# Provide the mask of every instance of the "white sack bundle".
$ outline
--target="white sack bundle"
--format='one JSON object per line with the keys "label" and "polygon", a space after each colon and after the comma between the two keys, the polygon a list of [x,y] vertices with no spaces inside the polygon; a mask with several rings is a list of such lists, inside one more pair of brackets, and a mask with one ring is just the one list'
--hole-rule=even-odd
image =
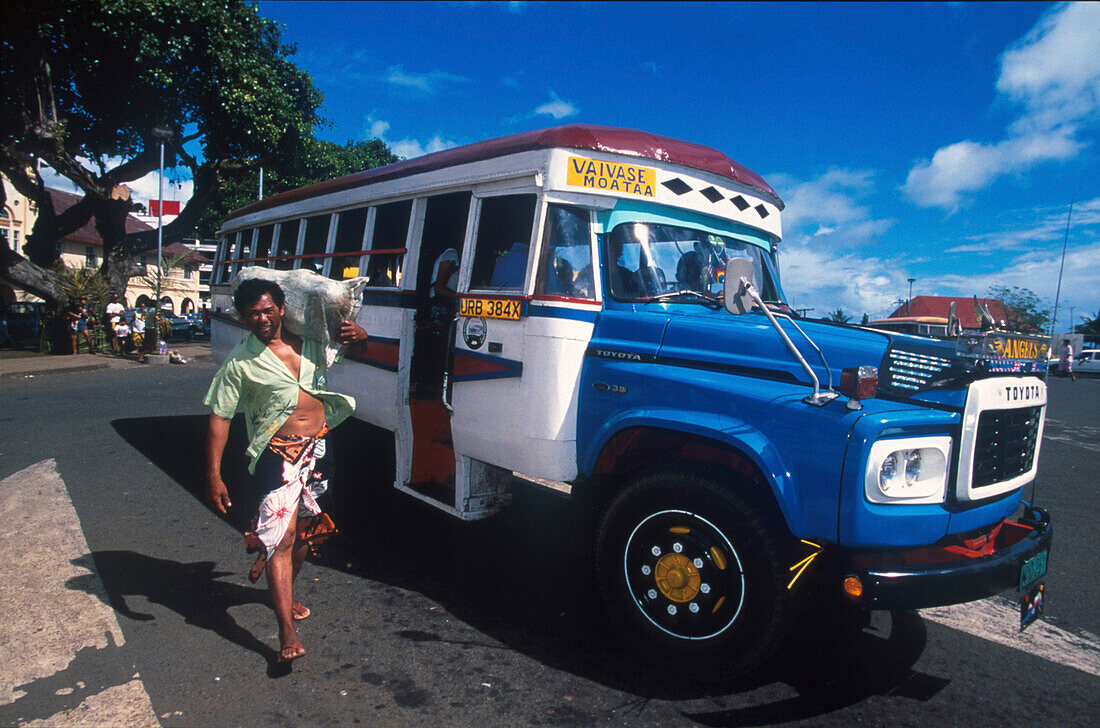
{"label": "white sack bundle", "polygon": [[331,366],[345,347],[334,340],[343,321],[354,321],[361,306],[362,293],[368,278],[360,277],[340,281],[330,280],[310,270],[277,270],[265,268],[250,267],[242,270],[233,280],[233,291],[243,280],[254,279],[270,280],[278,284],[285,294],[285,307],[283,323],[291,333],[318,341],[325,347],[326,365]]}

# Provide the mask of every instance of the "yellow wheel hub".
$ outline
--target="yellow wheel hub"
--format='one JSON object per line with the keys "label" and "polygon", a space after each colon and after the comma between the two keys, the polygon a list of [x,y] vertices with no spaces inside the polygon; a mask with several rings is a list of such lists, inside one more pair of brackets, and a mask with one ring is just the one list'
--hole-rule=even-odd
{"label": "yellow wheel hub", "polygon": [[697,569],[687,557],[678,553],[669,553],[662,556],[657,563],[654,570],[654,577],[658,588],[665,597],[673,602],[684,603],[691,601],[698,595],[701,582],[701,578]]}

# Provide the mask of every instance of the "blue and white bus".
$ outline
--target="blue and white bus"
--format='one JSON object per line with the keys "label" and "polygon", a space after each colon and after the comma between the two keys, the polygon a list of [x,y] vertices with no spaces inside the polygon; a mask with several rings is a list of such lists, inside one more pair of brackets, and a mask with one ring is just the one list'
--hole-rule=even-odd
{"label": "blue and white bus", "polygon": [[[507,505],[516,476],[572,494],[575,503],[600,509],[593,562],[606,605],[633,642],[677,668],[744,672],[771,654],[789,632],[811,587],[866,609],[909,609],[969,601],[1016,588],[1030,605],[1040,598],[1052,530],[1047,512],[1023,501],[1024,488],[1035,479],[1046,404],[1042,354],[1030,340],[996,333],[949,342],[797,318],[788,305],[778,270],[783,203],[765,180],[715,149],[639,131],[574,124],[479,142],[273,196],[236,211],[223,224],[212,286],[214,310],[230,312],[230,283],[242,268],[309,269],[332,279],[367,278],[358,322],[370,335],[367,353],[332,367],[330,387],[356,396],[358,418],[393,433],[397,489],[462,519],[482,518]],[[451,250],[457,306],[444,322],[432,321],[433,273]],[[230,315],[215,313],[211,340],[216,357],[223,357],[246,332]]]}

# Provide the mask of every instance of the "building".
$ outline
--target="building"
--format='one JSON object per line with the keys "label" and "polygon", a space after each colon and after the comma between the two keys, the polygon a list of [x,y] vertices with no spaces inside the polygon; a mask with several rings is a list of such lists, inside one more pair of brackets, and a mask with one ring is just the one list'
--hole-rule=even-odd
{"label": "building", "polygon": [[210,285],[213,268],[213,261],[216,253],[217,245],[217,240],[189,239],[184,239],[183,244],[200,254],[207,260],[198,267],[200,307],[204,309],[210,308]]}
{"label": "building", "polygon": [[[195,312],[203,308],[200,290],[200,266],[210,266],[212,261],[181,242],[176,242],[162,247],[161,254],[162,260],[167,266],[161,284],[161,304],[163,309],[178,313]],[[144,304],[150,306],[155,298],[156,266],[156,249],[140,257],[141,268],[144,272],[130,279],[127,288],[126,297],[130,305]]]}
{"label": "building", "polygon": [[[27,235],[30,231],[37,216],[37,210],[35,204],[17,192],[6,177],[0,176],[0,181],[3,185],[5,196],[4,204],[0,209],[0,245],[5,244],[17,254],[23,255],[22,249]],[[15,289],[4,281],[0,281],[0,299],[8,303],[23,299]]]}
{"label": "building", "polygon": [[[178,266],[165,272],[162,282],[162,305],[174,312],[199,311],[203,297],[200,293],[201,268],[206,267],[208,277],[211,260],[180,242],[163,246],[162,259],[169,260],[180,257]],[[37,218],[36,206],[13,187],[7,179],[2,178],[6,197],[0,220],[0,235],[17,254],[25,255],[23,248]],[[62,262],[69,268],[98,268],[103,262],[103,243],[92,219],[62,239],[60,249]],[[149,285],[157,276],[156,249],[140,257],[141,271],[128,282],[124,305],[135,306],[139,301],[151,304],[154,296],[153,287]],[[59,190],[48,189],[56,213],[60,213],[80,201],[80,195]],[[39,300],[35,296],[0,280],[0,297],[7,301]],[[131,214],[126,221],[126,233],[147,231],[155,228]]]}
{"label": "building", "polygon": [[[957,318],[962,329],[980,329],[979,322],[974,309],[974,298],[962,296],[918,296],[911,299],[908,304],[903,304],[889,315],[888,319],[903,318],[933,318],[942,319],[946,324],[951,304],[955,304]],[[999,325],[1010,316],[1000,299],[979,298],[978,300],[990,313]]]}

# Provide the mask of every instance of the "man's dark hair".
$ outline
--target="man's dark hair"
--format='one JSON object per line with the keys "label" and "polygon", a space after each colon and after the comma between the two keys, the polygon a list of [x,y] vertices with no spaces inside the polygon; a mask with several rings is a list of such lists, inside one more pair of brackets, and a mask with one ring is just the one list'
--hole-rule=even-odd
{"label": "man's dark hair", "polygon": [[284,293],[280,286],[273,281],[255,278],[250,278],[240,283],[234,293],[234,306],[239,313],[244,314],[246,308],[258,301],[265,294],[269,294],[274,304],[278,307],[282,307],[285,299]]}

